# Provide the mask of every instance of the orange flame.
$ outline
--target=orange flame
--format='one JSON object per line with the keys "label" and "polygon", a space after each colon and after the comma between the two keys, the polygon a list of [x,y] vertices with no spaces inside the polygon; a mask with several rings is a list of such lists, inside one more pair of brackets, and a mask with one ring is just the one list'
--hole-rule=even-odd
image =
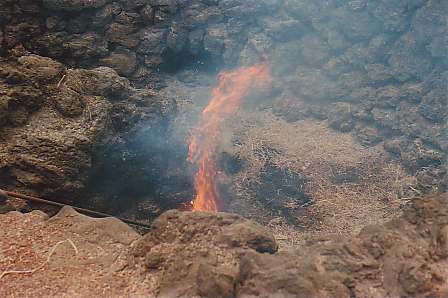
{"label": "orange flame", "polygon": [[189,146],[189,161],[198,165],[198,170],[195,176],[195,183],[196,195],[192,203],[192,207],[193,211],[210,211],[217,212],[219,209],[220,198],[216,183],[218,172],[216,162],[216,151],[220,133],[225,120],[235,113],[240,106],[243,99],[249,92],[254,83],[261,85],[270,82],[269,68],[264,63],[249,67],[243,67],[234,71],[222,72],[218,75],[218,85],[213,89],[212,98],[208,105],[203,111],[200,123],[194,131]]}

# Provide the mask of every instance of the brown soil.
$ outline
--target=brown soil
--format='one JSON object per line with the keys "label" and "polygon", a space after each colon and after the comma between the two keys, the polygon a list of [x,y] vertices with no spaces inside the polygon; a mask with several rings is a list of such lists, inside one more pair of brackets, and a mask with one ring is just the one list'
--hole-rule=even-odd
{"label": "brown soil", "polygon": [[131,228],[116,219],[93,219],[79,214],[68,208],[62,211],[56,216],[48,220],[46,215],[39,211],[24,214],[13,212],[0,216],[0,274],[0,297],[88,297],[97,296],[102,297],[121,296],[125,295],[127,276],[123,274],[123,258],[127,253],[130,244],[141,237]]}

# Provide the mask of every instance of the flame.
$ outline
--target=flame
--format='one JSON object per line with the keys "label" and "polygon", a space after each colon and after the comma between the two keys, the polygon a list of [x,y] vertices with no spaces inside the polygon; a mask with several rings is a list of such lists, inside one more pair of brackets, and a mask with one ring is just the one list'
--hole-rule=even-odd
{"label": "flame", "polygon": [[217,145],[222,127],[225,121],[237,111],[240,106],[243,99],[249,92],[253,84],[264,85],[271,81],[269,70],[266,64],[258,64],[258,65],[247,67],[243,67],[233,71],[223,71],[218,76],[218,85],[213,89],[212,98],[207,107],[203,110],[199,125],[194,129],[189,146],[189,162],[196,164],[198,169],[194,179],[196,195],[192,203],[192,207],[193,211],[207,211],[218,212],[220,200],[216,180],[219,175],[216,162],[216,153]]}

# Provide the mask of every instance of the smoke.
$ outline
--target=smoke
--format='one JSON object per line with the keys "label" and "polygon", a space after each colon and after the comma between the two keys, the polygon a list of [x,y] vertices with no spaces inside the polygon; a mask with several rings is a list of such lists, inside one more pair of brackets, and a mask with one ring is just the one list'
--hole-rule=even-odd
{"label": "smoke", "polygon": [[[301,0],[265,1],[186,1],[169,3],[175,12],[159,26],[165,41],[161,40],[162,60],[158,73],[164,86],[160,91],[167,97],[175,99],[179,106],[176,118],[162,127],[142,127],[138,132],[110,144],[99,158],[109,160],[106,164],[118,165],[114,168],[106,167],[98,170],[98,176],[106,177],[109,182],[103,186],[119,197],[126,192],[141,200],[154,200],[162,209],[178,207],[194,198],[193,182],[195,167],[187,163],[189,139],[200,120],[201,112],[212,97],[211,93],[219,71],[254,65],[266,59],[272,69],[273,83],[269,88],[253,88],[240,107],[246,113],[270,108],[279,116],[291,121],[307,118],[327,119],[331,127],[346,132],[350,132],[364,144],[375,145],[387,138],[396,138],[403,134],[409,140],[420,138],[428,139],[427,146],[439,151],[443,146],[440,135],[431,131],[430,126],[442,132],[445,106],[441,100],[428,94],[434,77],[440,77],[448,63],[442,49],[448,34],[443,14],[448,8],[440,1],[382,1],[347,1],[339,0],[321,1]],[[225,126],[216,142],[217,150],[222,156],[230,156],[235,142],[233,127],[238,123]],[[406,125],[415,120],[418,128],[413,130]],[[439,111],[427,108],[439,104]],[[405,114],[414,117],[412,121],[404,118]],[[144,52],[148,57],[153,53]]]}

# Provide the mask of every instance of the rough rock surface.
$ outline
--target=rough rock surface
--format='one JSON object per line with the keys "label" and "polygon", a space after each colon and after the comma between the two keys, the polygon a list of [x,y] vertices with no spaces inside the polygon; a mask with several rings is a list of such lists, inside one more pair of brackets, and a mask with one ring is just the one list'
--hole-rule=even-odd
{"label": "rough rock surface", "polygon": [[[350,239],[331,238],[314,240],[299,249],[276,252],[277,246],[271,235],[260,227],[236,215],[221,213],[216,214],[169,211],[155,221],[150,232],[142,237],[116,219],[91,219],[64,207],[56,217],[48,219],[40,212],[21,214],[16,212],[0,215],[0,222],[3,228],[0,232],[0,294],[7,297],[12,295],[79,296],[95,294],[100,297],[120,296],[175,297],[401,297],[445,297],[448,293],[448,198],[447,194],[416,199],[408,206],[403,216],[385,224],[365,227],[358,235]],[[2,273],[11,270],[27,270],[38,267],[43,262],[43,266],[33,273]],[[51,257],[45,263],[45,257],[52,251]]]}
{"label": "rough rock surface", "polygon": [[[195,70],[252,64],[268,56],[272,65],[277,85],[283,96],[312,106],[321,105],[331,113],[318,113],[319,118],[328,118],[331,126],[344,132],[351,131],[366,146],[377,145],[382,139],[404,136],[411,141],[422,141],[423,150],[435,150],[442,154],[445,166],[447,153],[447,72],[448,62],[446,53],[448,30],[446,18],[448,6],[446,1],[435,0],[389,1],[384,0],[364,1],[332,0],[317,3],[313,0],[213,1],[205,0],[185,1],[49,0],[39,1],[23,0],[18,3],[8,0],[0,3],[0,52],[5,53],[17,46],[22,46],[34,53],[50,57],[73,67],[88,67],[109,66],[138,84],[159,84],[164,71],[175,71],[187,68]],[[292,114],[307,114],[295,111],[299,107],[291,102],[281,114],[291,121]],[[430,188],[422,181],[422,191],[431,188],[443,190],[447,182],[439,178]],[[440,166],[425,165],[409,171],[416,175],[426,167],[430,166],[432,171],[444,170]],[[76,99],[67,108],[67,115],[79,114],[80,109],[75,107]]]}
{"label": "rough rock surface", "polygon": [[145,272],[148,270],[159,278],[159,296],[164,297],[191,297],[197,295],[207,297],[233,297],[233,292],[238,273],[238,260],[241,254],[248,250],[257,251],[264,253],[273,253],[278,249],[273,237],[261,227],[236,215],[221,213],[216,214],[169,211],[160,217],[153,223],[151,232],[134,244],[133,253],[138,264],[143,263]]}
{"label": "rough rock surface", "polygon": [[167,117],[175,106],[155,93],[134,89],[126,78],[120,77],[112,68],[100,67],[91,70],[79,69],[67,69],[61,64],[49,58],[25,53],[16,59],[0,60],[0,163],[0,187],[38,193],[42,195],[53,195],[62,200],[69,198],[79,199],[80,191],[85,189],[94,156],[97,148],[124,129],[128,132],[140,122],[149,124]]}
{"label": "rough rock surface", "polygon": [[237,289],[237,293],[242,296],[270,297],[277,294],[281,297],[348,297],[386,297],[409,296],[427,296],[442,297],[447,294],[448,282],[446,277],[447,259],[446,243],[447,215],[446,205],[448,197],[446,195],[440,198],[417,199],[402,217],[380,226],[369,226],[363,229],[357,237],[349,240],[339,239],[321,239],[299,251],[291,252],[283,252],[272,256],[253,253],[249,253],[243,257],[240,264],[242,280]]}

